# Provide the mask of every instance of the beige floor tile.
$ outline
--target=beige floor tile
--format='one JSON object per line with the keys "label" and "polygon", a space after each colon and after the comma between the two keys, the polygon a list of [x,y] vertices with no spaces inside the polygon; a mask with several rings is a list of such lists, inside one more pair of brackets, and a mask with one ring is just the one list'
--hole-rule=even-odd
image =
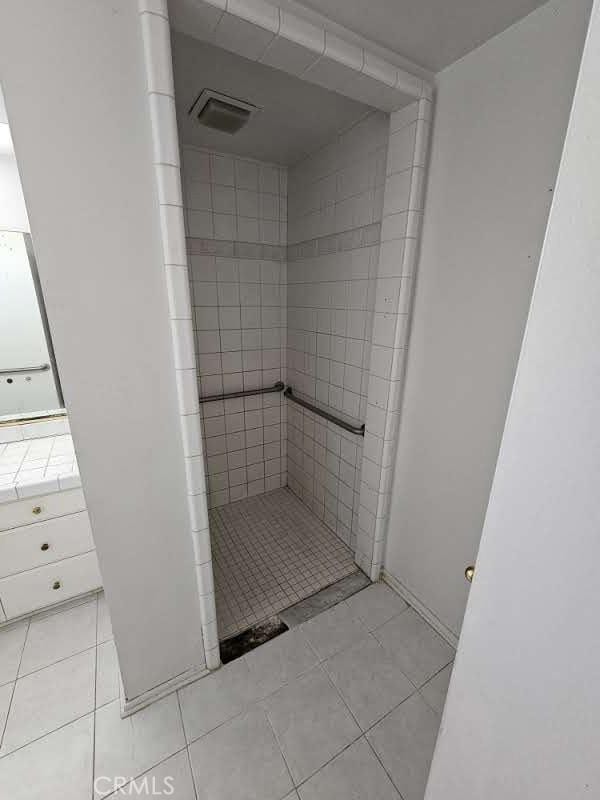
{"label": "beige floor tile", "polygon": [[329,659],[323,666],[361,727],[365,731],[414,692],[416,688],[401,671],[396,661],[374,638],[370,636]]}
{"label": "beige floor tile", "polygon": [[198,792],[198,800],[281,800],[293,787],[286,765],[270,725],[263,710],[256,709],[236,717],[192,744],[189,749]]}
{"label": "beige floor tile", "polygon": [[17,680],[6,727],[4,739],[0,754],[4,754],[32,741],[92,711],[94,706],[95,651],[88,650],[40,670]]}
{"label": "beige floor tile", "polygon": [[434,712],[417,693],[393,711],[368,733],[367,737],[402,796],[406,800],[423,800],[427,780],[440,722],[439,715]]}
{"label": "beige floor tile", "polygon": [[306,779],[350,743],[360,736],[360,730],[322,668],[317,667],[268,698],[263,704],[276,735],[296,785]]}
{"label": "beige floor tile", "polygon": [[376,637],[388,651],[394,655],[401,669],[418,688],[454,659],[454,649],[433,630],[413,609],[409,609],[373,632]]}

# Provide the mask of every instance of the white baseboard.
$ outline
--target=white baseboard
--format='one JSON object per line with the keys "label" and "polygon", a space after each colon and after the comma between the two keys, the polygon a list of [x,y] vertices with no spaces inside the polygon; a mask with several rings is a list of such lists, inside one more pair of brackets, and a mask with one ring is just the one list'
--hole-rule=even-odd
{"label": "white baseboard", "polygon": [[456,649],[458,644],[458,637],[429,609],[395,576],[383,569],[381,573],[381,579],[385,582],[411,606],[452,646]]}
{"label": "white baseboard", "polygon": [[102,592],[102,587],[80,595],[62,600],[56,603],[48,605],[36,610],[27,612],[21,615],[7,619],[0,620],[0,629],[10,626],[18,622],[31,619],[37,619],[54,614],[55,612],[67,610],[72,607],[80,605],[90,601],[97,595]]}
{"label": "white baseboard", "polygon": [[155,687],[146,691],[132,699],[125,699],[122,683],[120,692],[121,716],[123,718],[127,717],[185,686],[211,673],[205,666],[201,667],[194,667]]}

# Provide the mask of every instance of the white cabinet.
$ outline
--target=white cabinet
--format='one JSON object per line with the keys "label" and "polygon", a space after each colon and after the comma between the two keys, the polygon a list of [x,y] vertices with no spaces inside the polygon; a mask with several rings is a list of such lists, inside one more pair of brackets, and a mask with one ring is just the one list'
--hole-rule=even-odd
{"label": "white cabinet", "polygon": [[25,499],[0,505],[0,531],[6,530],[85,510],[86,505],[82,489],[73,489],[67,491],[55,492],[50,494]]}
{"label": "white cabinet", "polygon": [[88,515],[82,489],[72,489],[0,505],[0,624],[88,592],[101,588],[102,584]]}
{"label": "white cabinet", "polygon": [[0,533],[0,578],[93,550],[94,546],[88,515],[85,510],[78,513],[52,519]]}
{"label": "white cabinet", "polygon": [[7,619],[11,619],[96,589],[101,586],[101,581],[96,554],[92,552],[59,561],[55,563],[29,570],[0,580],[0,597]]}

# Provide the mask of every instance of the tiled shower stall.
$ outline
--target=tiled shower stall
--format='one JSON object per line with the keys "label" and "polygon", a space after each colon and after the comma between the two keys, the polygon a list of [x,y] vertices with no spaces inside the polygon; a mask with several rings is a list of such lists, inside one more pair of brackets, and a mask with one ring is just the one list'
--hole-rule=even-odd
{"label": "tiled shower stall", "polygon": [[184,201],[199,392],[201,397],[271,386],[282,380],[298,395],[347,420],[367,420],[364,440],[273,393],[201,403],[208,508],[215,508],[287,485],[355,554],[357,563],[371,576],[376,576],[387,510],[393,446],[397,430],[403,364],[415,252],[420,216],[423,154],[414,152],[425,145],[427,105],[414,105],[394,116],[375,110],[313,154],[288,168],[182,144]]}
{"label": "tiled shower stall", "polygon": [[[324,525],[353,553],[355,562],[373,581],[380,576],[400,411],[410,311],[421,221],[432,95],[428,84],[361,52],[361,80],[352,85],[363,103],[382,92],[384,111],[380,105],[295,164],[280,165],[176,141],[175,94],[170,66],[167,18],[162,6],[144,12],[150,107],[154,126],[158,187],[169,288],[195,557],[208,667],[218,661],[217,628],[210,538],[215,536],[217,508],[287,486],[314,514],[315,531]],[[364,439],[287,400],[281,392],[203,402],[205,397],[274,386],[279,380],[292,387],[295,395],[353,424],[366,423]],[[180,166],[183,192],[177,187]],[[283,47],[289,34],[280,33]]]}

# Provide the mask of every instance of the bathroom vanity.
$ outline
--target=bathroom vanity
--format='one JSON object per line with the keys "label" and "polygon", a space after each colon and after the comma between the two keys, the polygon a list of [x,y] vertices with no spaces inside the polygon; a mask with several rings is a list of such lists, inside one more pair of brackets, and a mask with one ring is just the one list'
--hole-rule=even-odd
{"label": "bathroom vanity", "polygon": [[[81,595],[100,589],[102,584],[88,514],[75,459],[68,460],[73,446],[69,434],[0,444],[0,464],[6,471],[12,462],[22,464],[14,474],[4,471],[5,481],[0,487],[0,625]],[[25,469],[30,453],[40,458],[29,458],[39,464],[33,469]],[[51,455],[61,450],[63,455]]]}

